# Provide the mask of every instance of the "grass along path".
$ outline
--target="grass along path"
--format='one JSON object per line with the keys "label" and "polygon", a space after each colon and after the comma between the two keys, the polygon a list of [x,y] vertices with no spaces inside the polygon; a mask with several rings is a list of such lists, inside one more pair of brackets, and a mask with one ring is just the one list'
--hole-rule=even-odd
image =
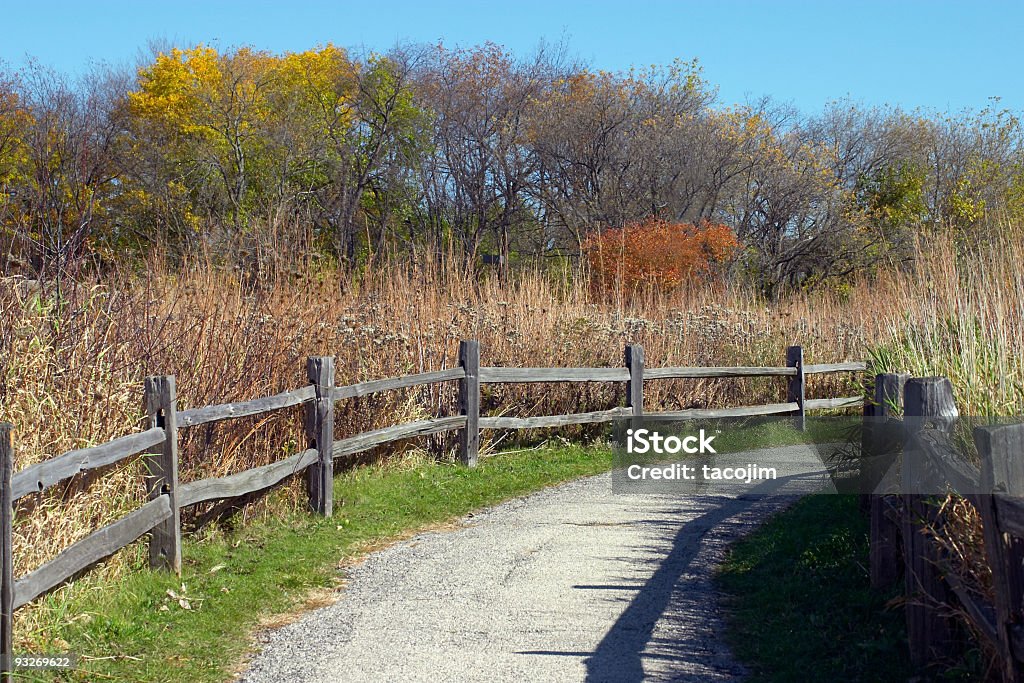
{"label": "grass along path", "polygon": [[69,651],[83,655],[78,671],[33,675],[22,680],[222,681],[230,677],[247,654],[253,630],[283,614],[325,602],[341,583],[341,567],[374,547],[427,527],[448,522],[472,511],[561,482],[610,469],[612,460],[609,448],[564,446],[501,454],[484,460],[473,470],[456,465],[425,462],[403,467],[363,466],[335,478],[335,516],[327,520],[303,513],[245,526],[233,532],[217,532],[200,539],[185,537],[183,577],[140,570],[105,585],[85,578],[54,602],[50,627],[41,639],[48,652]]}
{"label": "grass along path", "polygon": [[902,607],[887,608],[887,599],[895,596],[871,590],[866,567],[868,552],[868,521],[858,508],[856,495],[810,495],[769,521],[753,534],[734,545],[719,574],[719,585],[727,595],[727,640],[737,657],[753,670],[752,682],[815,681],[906,681],[913,673],[909,665]]}

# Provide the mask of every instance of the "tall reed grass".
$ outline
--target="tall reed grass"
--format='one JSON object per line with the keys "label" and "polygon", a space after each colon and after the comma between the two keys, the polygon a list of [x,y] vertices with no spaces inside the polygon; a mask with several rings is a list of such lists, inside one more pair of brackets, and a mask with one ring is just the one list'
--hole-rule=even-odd
{"label": "tall reed grass", "polygon": [[[960,414],[974,416],[1020,415],[1024,408],[1024,240],[1005,235],[994,242],[964,248],[947,241],[932,243],[927,251],[923,251],[913,272],[886,273],[874,286],[880,303],[887,309],[878,337],[868,348],[880,371],[907,371],[917,376],[942,375],[952,380]],[[884,305],[886,301],[904,303],[902,310]]]}

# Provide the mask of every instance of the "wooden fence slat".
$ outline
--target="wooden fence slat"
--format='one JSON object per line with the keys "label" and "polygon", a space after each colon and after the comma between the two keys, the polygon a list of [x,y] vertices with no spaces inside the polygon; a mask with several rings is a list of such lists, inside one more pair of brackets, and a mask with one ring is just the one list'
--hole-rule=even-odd
{"label": "wooden fence slat", "polygon": [[659,368],[645,368],[645,380],[658,379],[717,378],[748,377],[793,376],[797,373],[796,368],[783,367],[661,367]]}
{"label": "wooden fence slat", "polygon": [[281,409],[312,401],[315,397],[314,387],[307,386],[298,389],[284,392],[275,395],[239,402],[194,408],[178,412],[179,427],[191,427],[212,422],[249,416]]}
{"label": "wooden fence slat", "polygon": [[813,410],[829,410],[851,408],[862,408],[864,403],[864,396],[851,396],[847,397],[822,399],[808,399],[803,402],[805,412]]}
{"label": "wooden fence slat", "polygon": [[1019,537],[1024,538],[1024,499],[1015,497],[1008,497],[1000,495],[995,495],[994,500],[996,508],[996,514],[999,521],[1000,528],[1006,533]]}
{"label": "wooden fence slat", "polygon": [[797,403],[798,407],[792,414],[796,416],[796,425],[801,430],[806,429],[805,381],[804,370],[803,351],[801,346],[789,346],[786,351],[786,365],[797,370],[787,383],[787,402]]}
{"label": "wooden fence slat", "polygon": [[923,453],[924,464],[934,472],[936,482],[948,484],[952,491],[974,503],[978,498],[976,494],[982,484],[980,469],[957,457],[957,449],[946,431],[925,428],[915,435],[915,444]]}
{"label": "wooden fence slat", "polygon": [[181,526],[180,511],[177,499],[178,475],[178,445],[175,378],[172,374],[167,376],[147,377],[145,381],[145,405],[148,416],[150,428],[162,428],[165,436],[161,446],[146,462],[148,473],[146,480],[148,493],[151,500],[167,495],[171,516],[153,529],[150,540],[149,551],[151,567],[167,569],[181,575]]}
{"label": "wooden fence slat", "polygon": [[165,494],[157,497],[115,522],[97,531],[68,547],[54,558],[29,574],[17,579],[15,583],[15,610],[46,593],[58,587],[92,565],[108,557],[171,518],[173,514],[170,504],[170,498]]}
{"label": "wooden fence slat", "polygon": [[479,372],[479,382],[484,383],[522,383],[545,382],[626,382],[630,379],[628,370],[624,368],[564,368],[546,367],[524,368],[500,367],[480,367]]}
{"label": "wooden fence slat", "polygon": [[854,372],[865,371],[867,368],[867,363],[858,361],[859,362],[848,362],[828,364],[814,364],[804,366],[804,375],[843,372]]}
{"label": "wooden fence slat", "polygon": [[980,496],[977,505],[981,519],[986,557],[991,571],[996,617],[996,645],[1001,657],[1003,681],[1010,682],[1024,681],[1024,665],[1014,647],[1015,639],[1019,638],[1024,620],[1024,538],[1013,535],[1007,535],[996,494],[1017,497],[1024,495],[1024,424],[990,427],[979,427],[974,430],[974,437],[981,460],[981,491],[988,491],[992,494]]}
{"label": "wooden fence slat", "polygon": [[465,378],[465,370],[461,366],[447,369],[365,382],[357,384],[337,387],[333,390],[334,401],[362,396],[382,391],[399,389]]}
{"label": "wooden fence slat", "polygon": [[[897,430],[889,421],[902,413],[904,385],[911,375],[907,374],[882,373],[875,376],[874,398],[864,409],[865,418],[862,447],[864,451],[862,480],[874,491],[893,466],[903,443],[892,440],[896,434],[902,435],[902,426]],[[900,524],[893,513],[903,502],[897,495],[870,495],[868,502],[870,511],[869,574],[872,589],[888,588],[899,579],[903,568],[901,561],[902,545]]]}
{"label": "wooden fence slat", "polygon": [[164,431],[158,427],[143,432],[127,435],[97,446],[71,451],[32,465],[14,475],[12,483],[13,499],[16,501],[27,495],[40,492],[66,479],[83,472],[111,465],[163,442],[164,438]]}
{"label": "wooden fence slat", "polygon": [[460,380],[458,405],[460,413],[466,422],[460,440],[460,458],[463,465],[475,468],[478,459],[480,436],[479,422],[480,414],[481,383],[484,368],[480,368],[480,349],[478,340],[462,340],[459,349],[459,362],[465,376]]}
{"label": "wooden fence slat", "polygon": [[309,503],[312,510],[323,517],[331,517],[333,510],[333,461],[332,450],[334,442],[334,401],[332,394],[334,383],[334,357],[325,356],[307,358],[307,375],[315,391],[315,398],[313,402],[306,404],[306,430],[311,446],[316,448],[319,454],[317,463],[308,469],[308,481]]}
{"label": "wooden fence slat", "polygon": [[424,420],[366,432],[334,442],[332,453],[335,458],[360,452],[386,443],[453,430],[461,429],[467,424],[466,415],[456,416]]}
{"label": "wooden fence slat", "polygon": [[279,461],[222,477],[200,480],[180,485],[178,491],[179,507],[186,507],[207,501],[237,497],[259,491],[275,485],[291,476],[301,472],[318,461],[319,455],[317,449],[310,449]]}
{"label": "wooden fence slat", "polygon": [[978,596],[971,594],[963,584],[955,572],[951,571],[945,574],[947,583],[973,624],[990,643],[994,644],[998,642],[995,611],[992,606],[980,600]]}
{"label": "wooden fence slat", "polygon": [[14,510],[13,506],[12,483],[14,452],[12,432],[13,426],[9,423],[0,423],[0,680],[5,682],[10,680],[10,658],[12,654],[13,638],[13,618],[15,595],[13,572],[13,536],[12,531]]}
{"label": "wooden fence slat", "polygon": [[[939,570],[943,559],[939,547],[925,534],[925,528],[941,526],[943,522],[936,507],[928,503],[926,496],[908,493],[916,487],[922,464],[920,453],[906,448],[902,466],[904,500],[903,542],[906,567],[905,580],[908,601],[905,610],[911,662],[920,667],[950,654],[956,648],[952,620],[938,609],[939,605],[950,603],[952,595]],[[948,428],[957,414],[951,382],[943,377],[909,378],[904,387],[904,413],[910,440],[921,429],[925,421],[937,428]]]}
{"label": "wooden fence slat", "polygon": [[644,415],[650,417],[688,419],[706,419],[753,416],[791,413],[798,408],[798,403],[777,403],[772,404],[714,409],[688,409],[673,411],[648,412]]}
{"label": "wooden fence slat", "polygon": [[604,422],[633,415],[632,408],[620,408],[583,413],[548,416],[541,416],[521,418],[509,417],[480,417],[479,424],[480,429],[519,429],[542,428]]}
{"label": "wooden fence slat", "polygon": [[870,500],[869,581],[875,590],[891,587],[903,575],[901,525],[896,506],[903,504],[897,495],[871,495]]}
{"label": "wooden fence slat", "polygon": [[634,429],[639,428],[641,419],[643,415],[645,365],[644,348],[638,344],[630,344],[625,347],[624,362],[629,374],[629,381],[626,394],[626,406],[633,418],[632,425]]}

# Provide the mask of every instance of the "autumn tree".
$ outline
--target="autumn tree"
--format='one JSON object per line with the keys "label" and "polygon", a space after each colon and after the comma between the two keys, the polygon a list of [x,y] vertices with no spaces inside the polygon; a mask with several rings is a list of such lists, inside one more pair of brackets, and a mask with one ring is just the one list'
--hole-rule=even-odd
{"label": "autumn tree", "polygon": [[138,155],[156,162],[139,194],[146,203],[159,196],[159,206],[177,206],[186,227],[216,224],[224,217],[232,239],[252,236],[261,222],[286,219],[312,223],[315,232],[332,251],[351,264],[355,260],[357,243],[371,213],[377,217],[377,233],[395,212],[392,190],[405,169],[415,167],[428,119],[413,101],[409,81],[417,55],[396,50],[391,56],[371,54],[358,63],[346,51],[329,44],[315,50],[277,55],[245,48],[223,54],[204,46],[158,54],[153,63],[140,69],[138,87],[128,95]]}
{"label": "autumn tree", "polygon": [[22,129],[16,145],[19,170],[16,176],[7,176],[14,200],[7,213],[9,230],[13,231],[34,272],[54,278],[58,284],[75,270],[81,259],[95,252],[98,238],[105,228],[108,199],[116,192],[119,173],[116,157],[116,146],[125,121],[119,95],[123,86],[120,73],[96,69],[75,83],[40,65],[31,63],[21,78],[19,97],[23,109],[17,117]]}
{"label": "autumn tree", "polygon": [[417,168],[428,138],[429,116],[413,99],[412,75],[422,59],[421,51],[396,49],[387,55],[369,54],[358,66],[346,91],[331,90],[329,98],[319,98],[321,102],[335,101],[331,106],[322,106],[319,113],[323,134],[322,161],[318,169],[323,181],[310,183],[313,215],[328,228],[335,237],[338,253],[349,263],[355,263],[360,232],[367,230],[372,219],[377,239],[366,238],[365,249],[383,249],[393,218],[410,219],[411,208],[402,204],[413,204],[410,173]]}
{"label": "autumn tree", "polygon": [[14,76],[0,73],[0,233],[3,237],[0,247],[9,259],[16,258],[15,253],[18,249],[19,235],[15,228],[17,224],[17,196],[18,188],[23,187],[28,163],[28,151],[24,141],[25,133],[31,125],[31,118],[22,103]]}
{"label": "autumn tree", "polygon": [[[267,136],[261,135],[270,112],[270,93],[275,81],[275,60],[269,53],[245,48],[222,55],[211,47],[199,46],[185,50],[174,48],[169,53],[157,55],[153,63],[140,69],[138,88],[127,95],[139,144],[154,144],[166,165],[155,179],[157,188],[164,179],[170,189],[175,181],[185,188],[200,215],[225,215],[236,230],[243,226],[252,199],[274,188],[268,177],[259,175],[272,165],[266,157],[276,151],[268,148]],[[155,191],[154,186],[142,191]]]}

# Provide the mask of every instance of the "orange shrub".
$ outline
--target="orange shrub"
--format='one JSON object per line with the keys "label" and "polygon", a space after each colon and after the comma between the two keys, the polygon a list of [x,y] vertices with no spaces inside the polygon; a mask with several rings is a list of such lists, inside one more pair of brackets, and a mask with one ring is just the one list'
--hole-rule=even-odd
{"label": "orange shrub", "polygon": [[697,225],[685,223],[672,223],[658,218],[648,218],[622,227],[591,233],[583,245],[596,287],[605,292],[619,286],[625,291],[632,291],[645,285],[653,285],[663,290],[670,290],[691,279],[711,275],[716,265],[731,258],[738,250],[740,245],[733,231],[727,226],[704,221]]}

